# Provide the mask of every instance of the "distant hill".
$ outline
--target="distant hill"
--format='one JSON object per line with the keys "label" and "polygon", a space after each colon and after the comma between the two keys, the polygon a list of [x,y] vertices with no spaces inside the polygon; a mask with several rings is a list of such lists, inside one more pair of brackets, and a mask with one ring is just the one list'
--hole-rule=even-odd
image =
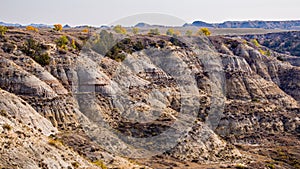
{"label": "distant hill", "polygon": [[184,26],[189,26],[204,27],[215,27],[214,24],[210,24],[202,21],[195,21],[191,24],[185,24],[182,26],[186,27]]}
{"label": "distant hill", "polygon": [[27,26],[31,26],[39,28],[52,28],[53,26],[52,25],[40,24],[35,24],[33,23],[29,25],[25,25]]}
{"label": "distant hill", "polygon": [[290,31],[288,32],[284,32],[272,33],[256,35],[245,35],[241,37],[243,37],[247,40],[256,39],[259,43],[260,44],[269,48],[280,53],[283,53],[295,56],[299,56],[300,58],[300,32],[298,31]]}
{"label": "distant hill", "polygon": [[134,26],[135,27],[141,27],[139,28],[147,27],[151,27],[151,25],[146,23],[139,23]]}
{"label": "distant hill", "polygon": [[196,21],[191,24],[186,24],[182,25],[185,27],[188,26],[205,27],[224,28],[255,28],[272,29],[276,29],[295,30],[300,30],[300,20],[297,20],[293,21],[227,21],[222,23],[218,23],[212,24],[201,21]]}
{"label": "distant hill", "polygon": [[0,25],[4,26],[19,27],[31,26],[39,28],[50,28],[54,26],[51,25],[41,24],[37,24],[33,23],[28,25],[23,25],[16,23],[10,23],[0,22]]}
{"label": "distant hill", "polygon": [[9,26],[18,27],[22,27],[22,25],[18,24],[7,23],[1,22],[0,21],[0,25],[5,26]]}

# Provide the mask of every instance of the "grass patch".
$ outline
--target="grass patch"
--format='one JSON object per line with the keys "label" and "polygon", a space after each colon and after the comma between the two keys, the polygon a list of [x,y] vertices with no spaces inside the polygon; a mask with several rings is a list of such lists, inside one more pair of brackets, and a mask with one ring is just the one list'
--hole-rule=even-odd
{"label": "grass patch", "polygon": [[248,167],[243,164],[236,164],[235,167],[237,169],[248,169],[246,168]]}
{"label": "grass patch", "polygon": [[12,126],[6,123],[2,125],[2,127],[4,130],[11,131],[12,130]]}
{"label": "grass patch", "polygon": [[95,160],[97,161],[93,161],[92,164],[99,167],[103,169],[107,169],[106,165],[100,160]]}
{"label": "grass patch", "polygon": [[59,147],[63,146],[62,142],[59,140],[51,138],[49,138],[48,143],[48,144],[57,148],[61,148]]}

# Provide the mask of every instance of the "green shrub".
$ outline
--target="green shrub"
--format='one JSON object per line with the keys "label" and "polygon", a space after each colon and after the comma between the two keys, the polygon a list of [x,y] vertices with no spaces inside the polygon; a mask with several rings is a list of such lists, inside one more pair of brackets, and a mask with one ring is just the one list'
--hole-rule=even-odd
{"label": "green shrub", "polygon": [[139,28],[134,27],[132,30],[133,34],[135,35],[139,33]]}
{"label": "green shrub", "polygon": [[126,34],[127,32],[127,30],[120,25],[118,25],[114,27],[113,30],[117,33],[122,34]]}
{"label": "green shrub", "polygon": [[77,162],[73,162],[71,163],[74,168],[79,168],[80,166],[80,164],[76,161]]}
{"label": "green shrub", "polygon": [[8,114],[6,110],[1,110],[0,113],[1,116],[6,117],[8,116]]}
{"label": "green shrub", "polygon": [[173,28],[171,28],[167,30],[166,34],[170,36],[173,36],[175,32]]}
{"label": "green shrub", "polygon": [[47,54],[49,53],[43,53],[45,54],[35,55],[33,58],[34,60],[41,65],[44,66],[48,65],[50,63],[50,59],[51,59],[49,55]]}
{"label": "green shrub", "polygon": [[125,48],[121,45],[120,45],[121,43],[116,44],[118,45],[113,46],[109,52],[107,52],[105,56],[109,57],[110,58],[119,62],[124,61],[126,57],[127,56],[123,53],[121,52],[124,51]]}
{"label": "green shrub", "polygon": [[160,35],[160,33],[158,29],[158,28],[154,29],[150,29],[148,33],[150,35]]}
{"label": "green shrub", "polygon": [[22,52],[28,56],[29,56],[38,63],[43,66],[45,66],[49,64],[51,59],[49,55],[47,55],[49,54],[44,52],[44,46],[41,44],[35,41],[35,40],[31,38],[27,40],[21,49]]}
{"label": "green shrub", "polygon": [[284,61],[284,58],[282,56],[278,56],[277,59],[277,60],[282,61]]}
{"label": "green shrub", "polygon": [[193,33],[193,31],[189,30],[187,30],[185,34],[186,36],[191,37]]}
{"label": "green shrub", "polygon": [[77,49],[76,41],[73,39],[72,38],[71,45],[73,49]]}
{"label": "green shrub", "polygon": [[31,38],[29,39],[25,42],[25,45],[23,45],[22,50],[23,53],[29,56],[34,56],[34,55],[39,53],[39,51],[40,53],[42,49],[40,44],[33,39]]}
{"label": "green shrub", "polygon": [[268,164],[265,166],[269,169],[275,169],[275,165],[273,164]]}
{"label": "green shrub", "polygon": [[181,47],[185,47],[185,44],[176,38],[172,37],[171,37],[170,41],[173,45]]}
{"label": "green shrub", "polygon": [[260,99],[255,97],[253,99],[252,97],[252,102],[260,102]]}
{"label": "green shrub", "polygon": [[238,169],[246,169],[247,167],[243,164],[236,164],[235,168]]}
{"label": "green shrub", "polygon": [[12,126],[6,123],[4,124],[3,124],[2,128],[5,130],[9,131],[12,130]]}
{"label": "green shrub", "polygon": [[57,38],[56,43],[58,47],[63,49],[66,50],[67,50],[67,46],[69,42],[69,38],[68,40],[67,36],[64,35],[62,36],[58,39]]}
{"label": "green shrub", "polygon": [[133,46],[133,49],[136,51],[140,51],[144,49],[145,47],[142,43],[141,41],[137,41]]}
{"label": "green shrub", "polygon": [[4,26],[0,26],[0,35],[3,36],[4,36],[8,29],[8,28]]}
{"label": "green shrub", "polygon": [[167,30],[166,34],[170,36],[179,36],[180,35],[180,31],[176,30],[175,30],[172,28],[171,28]]}

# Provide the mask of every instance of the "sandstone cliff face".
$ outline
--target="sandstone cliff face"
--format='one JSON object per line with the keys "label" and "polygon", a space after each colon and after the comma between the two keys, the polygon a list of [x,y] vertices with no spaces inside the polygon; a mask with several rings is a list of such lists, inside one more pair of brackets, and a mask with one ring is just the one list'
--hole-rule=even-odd
{"label": "sandstone cliff face", "polygon": [[[49,168],[76,168],[77,164],[83,168],[96,167],[94,162],[103,163],[110,168],[118,167],[123,168],[166,168],[173,164],[175,168],[203,168],[203,164],[222,163],[228,167],[233,167],[237,163],[247,163],[248,167],[266,166],[273,157],[267,157],[266,152],[292,147],[296,150],[299,143],[300,120],[299,113],[300,89],[300,68],[277,59],[281,54],[272,51],[262,46],[257,46],[239,38],[227,37],[193,37],[182,39],[176,39],[165,36],[141,36],[129,37],[120,44],[116,43],[112,50],[117,47],[122,49],[121,53],[125,55],[125,60],[120,63],[110,58],[119,56],[103,54],[84,47],[81,52],[71,48],[66,51],[48,47],[45,52],[51,55],[49,65],[42,66],[31,57],[21,51],[27,37],[33,37],[43,44],[54,44],[56,39],[62,35],[46,29],[37,34],[12,29],[0,43],[0,66],[1,107],[4,111],[0,123],[13,125],[13,130],[2,129],[3,144],[15,139],[27,146],[4,149],[6,156],[0,156],[1,165],[10,167],[14,165],[23,168],[41,168],[45,165]],[[297,168],[299,153],[292,151],[287,155],[289,160],[279,158],[278,163],[273,163],[279,168]],[[74,39],[78,42],[87,36],[76,30],[65,32],[70,39]],[[7,160],[9,155],[20,157],[31,147],[29,158],[20,162]],[[123,157],[142,158],[138,165]],[[32,137],[17,137],[18,129]],[[255,146],[255,152],[246,151],[248,146]],[[272,145],[271,149],[265,152],[266,147]],[[12,135],[5,139],[4,134]],[[56,136],[49,138],[50,133]],[[19,154],[13,152],[19,149]]]}

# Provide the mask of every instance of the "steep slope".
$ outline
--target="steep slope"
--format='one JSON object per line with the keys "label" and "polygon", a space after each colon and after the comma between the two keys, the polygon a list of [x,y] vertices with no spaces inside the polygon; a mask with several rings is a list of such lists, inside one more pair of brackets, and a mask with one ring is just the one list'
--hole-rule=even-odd
{"label": "steep slope", "polygon": [[70,149],[66,147],[59,141],[53,139],[49,136],[57,133],[57,129],[46,119],[37,113],[28,103],[14,95],[0,89],[0,99],[1,111],[0,122],[1,126],[0,130],[1,134],[0,140],[1,148],[0,167],[5,168],[72,168],[76,166],[83,168],[96,168],[85,159],[81,157]]}
{"label": "steep slope", "polygon": [[246,39],[249,40],[253,39],[257,39],[259,43],[273,50],[278,52],[283,53],[294,56],[300,56],[300,32],[298,31],[288,31],[290,32],[272,33],[261,35],[250,35],[242,36]]}

